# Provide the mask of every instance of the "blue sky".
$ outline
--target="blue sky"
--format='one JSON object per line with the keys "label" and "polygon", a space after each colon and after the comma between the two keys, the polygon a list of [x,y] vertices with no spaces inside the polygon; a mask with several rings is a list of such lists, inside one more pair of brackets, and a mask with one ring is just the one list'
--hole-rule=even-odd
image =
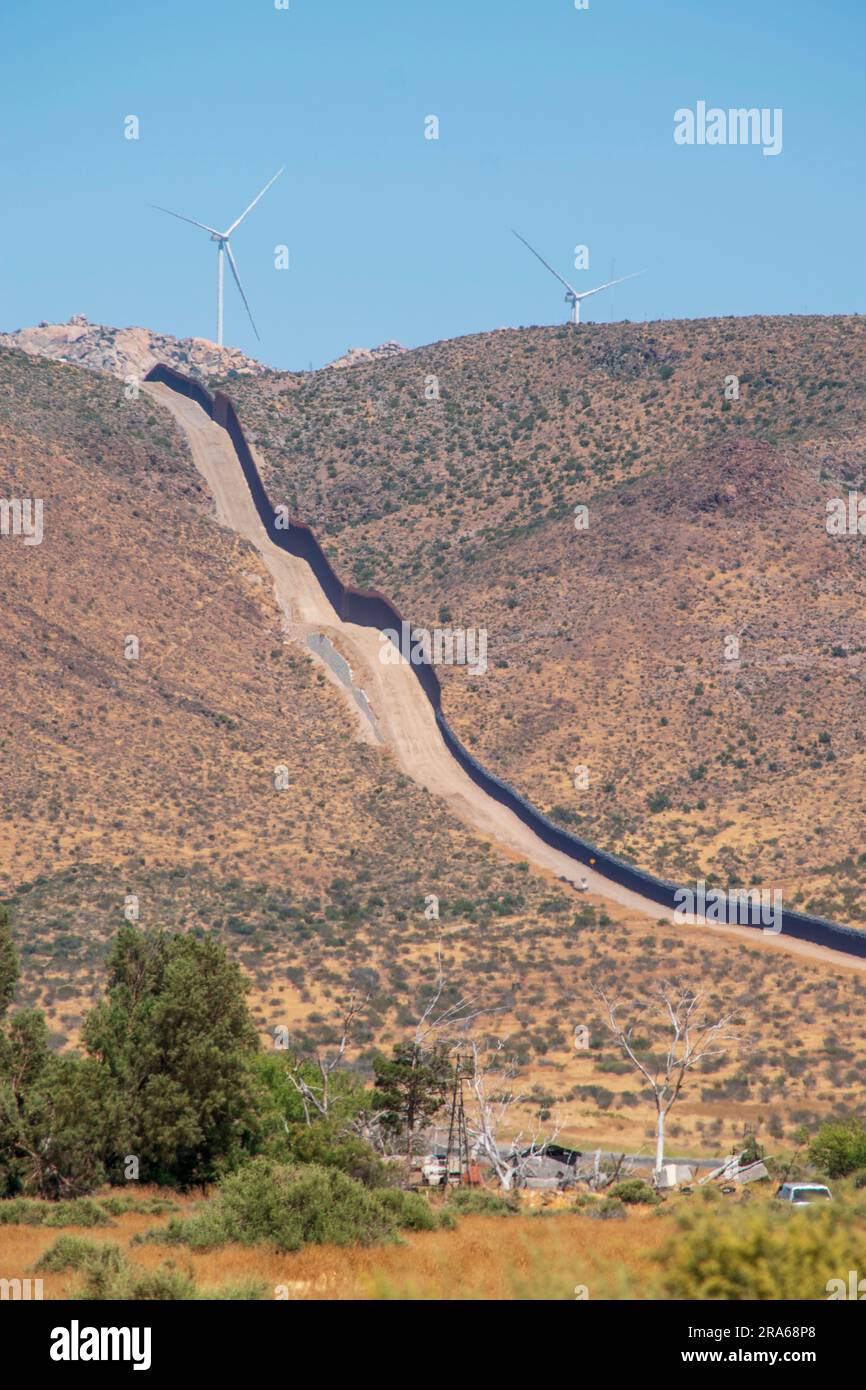
{"label": "blue sky", "polygon": [[[257,344],[233,285],[227,282],[226,342],[285,369],[318,366],[348,348],[394,338],[409,346],[510,325],[559,322],[568,316],[561,288],[509,233],[514,226],[580,288],[647,266],[649,274],[585,303],[584,318],[669,318],[727,314],[866,312],[862,265],[866,7],[861,0],[592,0],[586,12],[565,0],[295,0],[286,12],[269,0],[82,0],[76,5],[17,0],[2,24],[0,170],[4,195],[0,227],[0,330],[84,312],[93,321],[214,337],[216,251],[205,234],[150,209],[157,202],[213,225],[228,226],[281,163],[287,169],[232,242],[262,338]],[[673,140],[674,112],[703,98],[711,105],[783,108],[784,150],[774,159],[755,147],[678,147]],[[590,269],[571,273],[576,244],[589,246]],[[274,246],[290,246],[290,270],[274,270]],[[124,139],[124,117],[140,118],[140,140]],[[423,138],[427,115],[440,118],[439,141]]]}

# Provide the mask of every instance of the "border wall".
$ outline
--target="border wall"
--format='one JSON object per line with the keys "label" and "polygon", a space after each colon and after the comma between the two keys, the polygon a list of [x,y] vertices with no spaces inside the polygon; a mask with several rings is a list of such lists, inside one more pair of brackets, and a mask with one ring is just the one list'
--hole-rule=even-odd
{"label": "border wall", "polygon": [[[224,428],[229,435],[263,526],[275,545],[307,561],[340,619],[369,627],[402,631],[403,617],[388,598],[376,590],[366,590],[347,585],[340,579],[310,526],[291,516],[287,527],[276,528],[276,512],[270,503],[232,400],[220,390],[215,393],[166,364],[157,363],[144,379],[161,383],[197,402],[213,421]],[[473,781],[499,803],[509,808],[546,843],[583,865],[591,865],[602,876],[659,904],[664,909],[675,910],[678,884],[658,878],[595,846],[552,822],[506,782],[492,774],[468,752],[450,726],[441,708],[441,685],[432,663],[411,663],[432,706],[446,746]],[[866,959],[866,934],[819,917],[782,908],[782,934]]]}

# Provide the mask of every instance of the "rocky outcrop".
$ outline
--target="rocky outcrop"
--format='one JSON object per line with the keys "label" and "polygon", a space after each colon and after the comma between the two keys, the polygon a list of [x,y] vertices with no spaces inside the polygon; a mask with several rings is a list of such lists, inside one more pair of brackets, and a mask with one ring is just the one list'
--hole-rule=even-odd
{"label": "rocky outcrop", "polygon": [[399,355],[407,351],[402,345],[392,339],[374,348],[349,348],[345,355],[328,364],[327,368],[339,368],[355,366]]}
{"label": "rocky outcrop", "polygon": [[267,370],[262,364],[234,349],[223,347],[202,338],[179,339],[138,327],[120,329],[91,323],[83,314],[75,314],[64,325],[41,322],[38,326],[0,334],[0,345],[111,374],[123,378],[133,375],[142,380],[157,361],[167,362],[197,379],[235,374],[259,374]]}

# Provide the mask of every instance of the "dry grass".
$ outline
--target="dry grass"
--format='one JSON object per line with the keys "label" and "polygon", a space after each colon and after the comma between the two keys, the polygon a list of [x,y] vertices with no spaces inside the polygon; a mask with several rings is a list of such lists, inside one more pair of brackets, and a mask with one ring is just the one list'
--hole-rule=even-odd
{"label": "dry grass", "polygon": [[[576,1285],[586,1285],[591,1298],[645,1297],[653,1274],[652,1259],[669,1232],[668,1221],[634,1209],[625,1220],[600,1220],[569,1212],[501,1217],[460,1217],[457,1230],[407,1234],[399,1243],[368,1248],[309,1247],[295,1254],[277,1254],[262,1247],[229,1246],[203,1255],[154,1245],[129,1245],[133,1237],[168,1220],[125,1213],[111,1228],[64,1228],[64,1233],[80,1235],[91,1241],[118,1243],[133,1263],[155,1270],[169,1259],[178,1269],[191,1272],[201,1290],[215,1290],[252,1281],[263,1283],[268,1297],[298,1300],[409,1299],[470,1299],[573,1298]],[[5,1277],[32,1277],[34,1264],[59,1236],[56,1229],[4,1226],[0,1228],[0,1269]],[[69,1298],[80,1281],[80,1274],[43,1274],[45,1299]]]}

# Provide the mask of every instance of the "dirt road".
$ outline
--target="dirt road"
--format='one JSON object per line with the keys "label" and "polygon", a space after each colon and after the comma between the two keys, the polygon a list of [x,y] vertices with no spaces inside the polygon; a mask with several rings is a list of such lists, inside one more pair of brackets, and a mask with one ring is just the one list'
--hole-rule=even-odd
{"label": "dirt road", "polygon": [[[347,703],[363,737],[383,741],[404,773],[443,801],[463,823],[512,857],[530,862],[535,868],[575,883],[583,876],[589,881],[588,900],[602,899],[651,918],[674,922],[673,914],[656,903],[614,883],[548,845],[508,809],[500,805],[470,779],[446,748],[432,709],[408,662],[384,663],[379,658],[384,644],[378,631],[340,620],[306,562],[276,547],[264,531],[226,430],[213,423],[199,405],[160,383],[147,383],[143,388],[172,414],[188,440],[193,460],[215,499],[218,521],[250,540],[260,553],[273,579],[286,635],[306,647],[309,634],[322,633],[350,665],[355,686],[363,691],[376,718],[375,734],[348,690]],[[752,928],[675,922],[677,931],[696,931],[709,938],[720,933],[740,939],[754,947],[790,953],[866,971],[866,962],[791,937],[766,935]],[[336,679],[330,666],[317,655],[312,655],[331,680]]]}

